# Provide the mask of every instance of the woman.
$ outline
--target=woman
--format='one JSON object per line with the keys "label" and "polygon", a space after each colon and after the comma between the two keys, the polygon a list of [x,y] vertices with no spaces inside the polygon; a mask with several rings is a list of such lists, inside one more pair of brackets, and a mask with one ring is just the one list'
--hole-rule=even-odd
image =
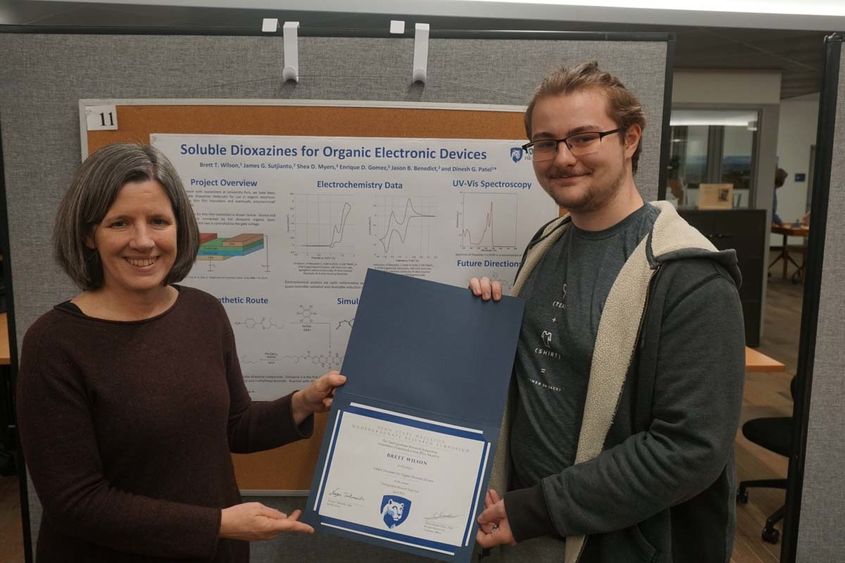
{"label": "woman", "polygon": [[187,195],[171,163],[152,146],[117,144],[98,150],[83,163],[59,208],[54,236],[56,256],[62,267],[84,291],[39,318],[28,331],[23,342],[17,404],[21,441],[31,476],[44,508],[37,549],[37,562],[249,561],[248,540],[270,539],[280,532],[313,532],[311,527],[298,521],[299,511],[286,515],[257,503],[241,504],[229,453],[265,450],[311,435],[314,413],[329,409],[334,391],[346,378],[330,371],[304,389],[272,402],[251,402],[242,378],[231,327],[221,304],[214,297],[196,289],[175,285],[187,275],[198,252],[198,229]]}

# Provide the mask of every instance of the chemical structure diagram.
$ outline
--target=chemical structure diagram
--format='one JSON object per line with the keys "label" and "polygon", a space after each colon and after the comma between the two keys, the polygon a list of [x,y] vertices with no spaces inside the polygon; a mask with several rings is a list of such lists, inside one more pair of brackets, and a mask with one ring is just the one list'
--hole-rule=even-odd
{"label": "chemical structure diagram", "polygon": [[311,349],[305,352],[300,354],[281,356],[284,358],[298,364],[302,362],[307,362],[325,369],[334,368],[338,370],[343,358],[339,352],[333,352],[318,354],[312,353]]}
{"label": "chemical structure diagram", "polygon": [[[287,354],[282,357],[297,364],[307,362],[325,369],[332,367],[338,368],[343,359],[341,353],[336,351],[332,351],[331,333],[327,331],[328,343],[327,341],[326,352],[316,352],[308,348],[295,354]],[[329,323],[317,320],[318,314],[313,305],[299,305],[296,312],[302,332],[307,333],[314,331],[322,332],[322,329],[329,329]]]}
{"label": "chemical structure diagram", "polygon": [[[245,365],[275,366],[284,370],[286,365],[290,367],[310,365],[317,366],[323,369],[338,368],[342,362],[344,350],[332,345],[332,321],[322,320],[315,306],[311,304],[299,304],[294,313],[294,319],[284,323],[267,316],[259,317],[250,317],[232,322],[237,330],[249,331],[252,335],[244,338],[246,348],[250,342],[259,343],[260,352],[253,347],[253,354],[241,356],[241,363]],[[354,319],[339,321],[336,330],[343,326],[351,327]],[[267,333],[267,336],[259,336],[255,331]]]}
{"label": "chemical structure diagram", "polygon": [[268,330],[281,330],[284,328],[284,324],[277,324],[272,318],[264,317],[257,318],[249,317],[241,321],[236,321],[232,324],[236,326],[252,330],[254,329],[267,331]]}
{"label": "chemical structure diagram", "polygon": [[297,315],[299,319],[299,323],[304,326],[309,326],[314,323],[314,318],[318,315],[314,310],[314,305],[299,305],[297,312]]}
{"label": "chemical structure diagram", "polygon": [[261,358],[257,359],[253,359],[250,355],[246,354],[242,355],[239,357],[241,365],[253,365],[257,364],[276,365],[279,360],[279,354],[275,352],[264,352]]}

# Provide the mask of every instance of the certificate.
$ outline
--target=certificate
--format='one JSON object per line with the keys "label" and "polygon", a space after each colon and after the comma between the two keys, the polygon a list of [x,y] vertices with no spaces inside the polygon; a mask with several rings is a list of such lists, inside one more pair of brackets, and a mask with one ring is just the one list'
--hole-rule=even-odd
{"label": "certificate", "polygon": [[342,369],[349,381],[336,393],[304,517],[318,530],[442,560],[462,562],[470,560],[477,530],[476,519],[485,494],[509,382],[522,315],[522,302],[509,297],[497,304],[472,297],[470,290],[372,270],[368,272]]}
{"label": "certificate", "polygon": [[455,555],[457,548],[470,546],[470,534],[474,535],[474,509],[481,493],[481,484],[490,448],[481,431],[353,403],[336,419],[330,440],[331,457],[327,459],[313,509],[323,517],[323,525],[447,555]]}

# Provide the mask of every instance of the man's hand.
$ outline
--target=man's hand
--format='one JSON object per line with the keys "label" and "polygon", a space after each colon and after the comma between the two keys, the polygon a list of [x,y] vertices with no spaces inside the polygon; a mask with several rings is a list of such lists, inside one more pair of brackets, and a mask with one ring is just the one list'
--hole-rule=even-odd
{"label": "man's hand", "polygon": [[492,281],[486,277],[479,278],[473,277],[469,283],[469,288],[476,297],[480,297],[483,301],[488,301],[491,299],[494,301],[500,301],[502,297],[502,289],[501,282],[497,281]]}
{"label": "man's hand", "polygon": [[271,540],[280,533],[313,533],[314,529],[310,525],[297,521],[302,511],[296,510],[289,515],[256,502],[250,502],[232,506],[222,510],[219,538],[248,541]]}
{"label": "man's hand", "polygon": [[512,545],[516,543],[513,536],[505,508],[504,499],[500,498],[494,489],[489,489],[485,498],[485,510],[478,516],[479,530],[477,533],[476,540],[479,546],[483,548],[490,548],[499,545]]}
{"label": "man's hand", "polygon": [[295,392],[292,397],[292,408],[294,421],[298,425],[304,421],[310,415],[317,412],[327,412],[331,406],[335,389],[346,382],[346,377],[337,371],[330,371],[312,382],[307,388]]}

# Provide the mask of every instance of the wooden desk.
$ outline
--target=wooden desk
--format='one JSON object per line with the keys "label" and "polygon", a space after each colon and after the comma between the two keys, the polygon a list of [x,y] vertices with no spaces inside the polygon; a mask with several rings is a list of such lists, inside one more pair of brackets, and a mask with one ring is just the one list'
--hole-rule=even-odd
{"label": "wooden desk", "polygon": [[785,371],[785,365],[782,363],[752,348],[745,347],[745,366],[746,372],[778,372]]}
{"label": "wooden desk", "polygon": [[8,334],[7,315],[6,313],[0,313],[0,365],[10,365],[10,350]]}
{"label": "wooden desk", "polygon": [[0,313],[0,451],[10,451],[16,442],[14,435],[14,414],[12,399],[12,391],[10,369],[10,349],[8,336],[7,313]]}
{"label": "wooden desk", "polygon": [[802,279],[806,257],[806,244],[802,252],[803,256],[802,263],[798,264],[789,254],[788,239],[789,236],[795,236],[805,238],[809,236],[809,226],[805,225],[773,225],[771,227],[771,233],[783,235],[783,241],[781,251],[770,264],[769,268],[773,267],[780,259],[783,263],[783,278],[787,279],[788,264],[791,262],[797,269],[794,275],[793,282],[796,283]]}

